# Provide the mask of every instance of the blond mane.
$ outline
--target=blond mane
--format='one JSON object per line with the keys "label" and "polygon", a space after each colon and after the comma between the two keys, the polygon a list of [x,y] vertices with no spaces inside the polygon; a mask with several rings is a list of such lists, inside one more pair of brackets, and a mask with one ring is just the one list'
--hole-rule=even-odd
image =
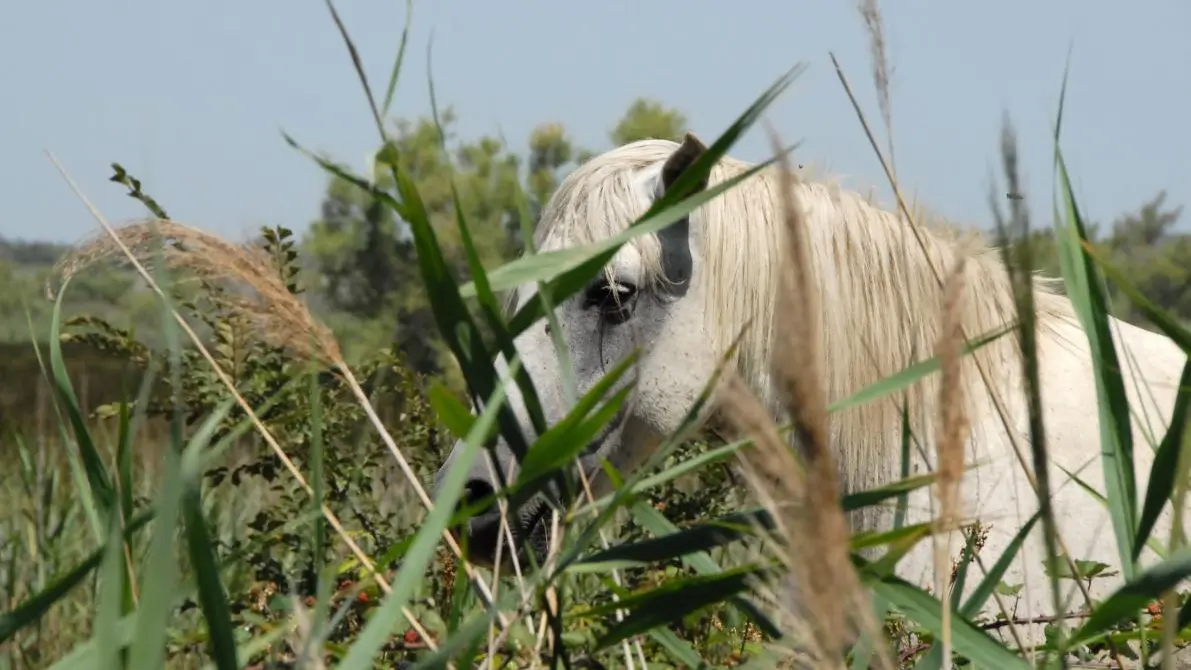
{"label": "blond mane", "polygon": [[[941,288],[907,224],[898,215],[875,206],[866,197],[824,180],[799,182],[797,198],[804,213],[821,298],[825,380],[829,402],[841,399],[933,353],[942,327]],[[778,413],[770,387],[768,362],[778,337],[773,328],[778,273],[782,272],[785,228],[778,211],[776,168],[767,168],[700,207],[692,216],[691,240],[702,251],[703,265],[694,279],[702,285],[710,344],[716,354],[724,353],[748,318],[753,320],[737,354],[736,369]],[[534,237],[538,248],[558,248],[594,242],[621,232],[649,206],[633,173],[667,158],[678,145],[666,140],[644,140],[614,149],[587,162],[566,177],[545,209]],[[844,491],[872,487],[896,477],[897,458],[887,450],[900,449],[901,403],[905,401],[916,436],[929,438],[936,401],[936,374],[904,393],[833,415],[833,440],[838,449]],[[976,239],[961,240],[945,226],[921,229],[935,269],[945,277],[961,256],[967,260],[962,322],[970,339],[1009,325],[1016,313],[1009,277],[995,250]],[[1052,280],[1038,279],[1035,294],[1040,332],[1060,320],[1074,318],[1069,301],[1054,290]],[[976,353],[986,366],[1019,366],[1017,338],[1009,334]],[[659,241],[653,235],[637,237],[631,244],[641,253],[648,281],[663,282]],[[751,164],[726,156],[712,169],[709,184],[718,184],[750,168]],[[988,391],[969,363],[963,375],[968,403],[986,402]],[[1003,399],[1012,388],[995,389]]]}

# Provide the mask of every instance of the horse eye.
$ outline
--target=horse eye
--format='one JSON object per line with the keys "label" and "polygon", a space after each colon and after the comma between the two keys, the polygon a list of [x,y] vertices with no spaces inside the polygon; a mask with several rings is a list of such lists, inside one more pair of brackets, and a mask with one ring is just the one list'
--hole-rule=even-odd
{"label": "horse eye", "polygon": [[630,318],[637,291],[636,287],[629,283],[617,283],[607,282],[594,286],[588,291],[585,302],[585,307],[598,307],[602,319],[612,325],[623,323]]}

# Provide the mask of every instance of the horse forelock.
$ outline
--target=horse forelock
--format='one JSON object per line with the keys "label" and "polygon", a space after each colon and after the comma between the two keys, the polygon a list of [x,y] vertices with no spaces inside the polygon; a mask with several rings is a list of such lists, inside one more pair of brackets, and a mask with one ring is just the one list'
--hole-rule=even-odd
{"label": "horse forelock", "polygon": [[[578,167],[564,178],[544,209],[535,234],[535,244],[539,250],[556,250],[599,242],[622,232],[649,208],[653,196],[647,182],[648,170],[657,168],[677,147],[676,143],[666,140],[644,140],[622,146],[593,158]],[[643,272],[642,281],[654,283],[662,280],[661,248],[656,235],[637,236],[627,245],[639,254]]]}

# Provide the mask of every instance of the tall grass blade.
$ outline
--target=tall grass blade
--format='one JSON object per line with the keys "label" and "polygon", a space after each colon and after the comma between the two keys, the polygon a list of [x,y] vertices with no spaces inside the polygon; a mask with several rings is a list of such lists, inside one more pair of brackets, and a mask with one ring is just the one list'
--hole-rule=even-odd
{"label": "tall grass blade", "polygon": [[709,551],[753,534],[758,526],[770,531],[774,526],[770,514],[763,508],[731,513],[711,520],[694,524],[684,529],[640,541],[623,543],[595,553],[572,564],[568,571],[575,572],[600,572],[617,568],[634,567],[655,562],[662,562],[686,557],[692,554]]}
{"label": "tall grass blade", "polygon": [[1142,294],[1120,269],[1106,257],[1104,253],[1088,242],[1084,242],[1082,246],[1084,253],[1091,257],[1096,263],[1139,311],[1156,327],[1187,353],[1191,356],[1191,331],[1186,328],[1168,311],[1160,308]]}
{"label": "tall grass blade", "polygon": [[[512,338],[506,328],[501,311],[501,307],[489,283],[469,228],[452,170],[449,183],[455,211],[457,224],[473,283],[476,287],[476,294],[481,310],[494,334],[499,350],[506,360],[511,360],[516,354]],[[539,435],[546,430],[546,424],[540,401],[527,370],[521,367],[514,377],[534,429]],[[428,45],[427,54],[427,75],[432,115],[445,159],[449,160],[446,144],[446,136],[440,121],[431,69],[430,49]]]}
{"label": "tall grass blade", "polygon": [[596,650],[604,649],[623,640],[680,619],[707,606],[720,602],[747,589],[758,579],[770,571],[766,567],[745,565],[715,574],[668,580],[659,587],[642,592],[634,593],[617,601],[597,606],[584,612],[582,616],[591,617],[610,614],[620,609],[628,610],[630,614],[621,621],[609,627],[608,631],[596,640]]}
{"label": "tall grass blade", "polygon": [[201,472],[197,467],[202,461],[197,457],[206,447],[234,404],[234,398],[227,398],[203,422],[193,436],[184,453],[187,458],[171,449],[164,450],[165,478],[156,504],[158,521],[154,529],[142,583],[142,601],[136,616],[136,636],[130,651],[130,670],[149,670],[162,667],[164,662],[166,631],[172,601],[177,595],[175,584],[179,575],[174,553],[175,531],[183,496],[188,488],[197,486],[196,478]]}
{"label": "tall grass blade", "polygon": [[380,114],[382,118],[387,118],[396,89],[405,53],[410,28],[412,21],[413,4],[412,0],[407,0],[405,19],[400,44],[394,65],[391,71]]}
{"label": "tall grass blade", "polygon": [[[1109,510],[1124,576],[1130,579],[1135,573],[1133,540],[1137,535],[1136,493],[1133,466],[1133,446],[1129,408],[1120,365],[1110,331],[1109,318],[1104,287],[1094,265],[1083,249],[1089,238],[1076,202],[1059,143],[1058,129],[1061,122],[1061,116],[1056,123],[1054,157],[1058,178],[1055,211],[1055,239],[1059,254],[1060,266],[1069,297],[1088,338],[1096,380],[1101,438],[1101,451]],[[1059,210],[1059,199],[1062,203],[1062,216]]]}
{"label": "tall grass blade", "polygon": [[[872,402],[906,389],[933,373],[941,370],[941,359],[936,356],[932,357],[911,365],[868,386],[846,397],[834,401],[828,405],[828,413],[836,413]],[[991,331],[966,343],[961,356],[968,356],[1005,335],[1014,331],[1016,327],[1016,322]]]}
{"label": "tall grass blade", "polygon": [[1155,523],[1168,501],[1173,501],[1172,497],[1178,472],[1179,454],[1185,443],[1188,406],[1191,401],[1191,358],[1189,358],[1183,369],[1168,429],[1156,452],[1151,469],[1141,516],[1133,546],[1133,559],[1137,561],[1143,548],[1149,539]]}
{"label": "tall grass blade", "polygon": [[[208,530],[203,515],[197,482],[188,482],[181,494],[181,504],[185,535],[198,589],[198,597],[202,612],[208,628],[208,647],[213,659],[220,670],[238,669],[237,647],[231,622],[230,611],[213,548],[214,544]],[[193,458],[197,463],[199,454],[197,448],[184,451],[183,468],[187,468],[187,461]],[[231,408],[230,401],[223,412]]]}
{"label": "tall grass blade", "polygon": [[125,587],[125,572],[122,536],[123,517],[115,507],[109,511],[109,530],[102,567],[98,601],[93,634],[96,639],[99,659],[103,667],[112,668],[123,668],[122,649],[116,625],[120,621]]}
{"label": "tall grass blade", "polygon": [[79,453],[87,478],[94,507],[100,517],[106,518],[115,504],[115,494],[111,478],[93,441],[79,405],[78,399],[65,366],[60,339],[62,302],[69,282],[67,278],[60,289],[53,308],[49,343],[51,368],[56,389],[64,405],[71,426],[74,432]]}
{"label": "tall grass blade", "polygon": [[[569,248],[541,252],[514,260],[491,271],[487,276],[493,291],[509,290],[524,283],[535,282],[547,282],[550,298],[557,304],[587,285],[591,278],[616,255],[620,248],[639,236],[655,233],[673,224],[704,204],[768,167],[795,147],[789,148],[733,177],[661,209],[655,209],[663,200],[659,199],[652,208],[624,231],[601,241]],[[511,324],[528,326],[541,316],[539,301],[530,301],[511,320]],[[468,283],[460,289],[461,296],[474,297],[476,290],[474,284]],[[696,169],[693,165],[682,174],[691,174]],[[518,334],[517,329],[509,328],[512,335]]]}

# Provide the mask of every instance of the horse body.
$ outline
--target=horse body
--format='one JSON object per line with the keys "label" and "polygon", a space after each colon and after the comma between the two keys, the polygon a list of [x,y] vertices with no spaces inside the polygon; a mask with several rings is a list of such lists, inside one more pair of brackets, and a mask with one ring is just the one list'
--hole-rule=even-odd
{"label": "horse body", "polygon": [[[1105,490],[1097,391],[1086,335],[1074,318],[1054,319],[1039,326],[1039,376],[1053,513],[1060,540],[1058,550],[1077,560],[1096,561],[1109,565],[1118,575],[1094,579],[1087,588],[1087,596],[1099,601],[1120,585],[1120,558],[1108,509],[1079,483],[1089,486],[1103,495]],[[1025,474],[1021,461],[1033,472],[1028,413],[1022,393],[1005,398],[1012,438],[989,398],[982,401],[983,412],[973,417],[973,434],[966,463],[969,467],[960,488],[964,518],[977,519],[986,533],[978,554],[984,569],[971,564],[963,595],[966,599],[1023,525],[1039,508],[1039,498]],[[1185,354],[1167,338],[1132,325],[1113,320],[1114,339],[1124,372],[1126,392],[1131,406],[1135,481],[1139,513],[1144,499],[1156,444],[1165,435]],[[1020,586],[1017,597],[1001,598],[1006,614],[1020,622],[1055,615],[1052,592],[1043,565],[1047,551],[1040,519],[1002,579],[1007,586]],[[924,587],[933,584],[934,567],[928,541],[911,551],[898,567],[899,576]],[[1059,587],[1063,613],[1085,609],[1085,595],[1072,580],[1062,580]],[[924,488],[911,496],[909,524],[930,521],[928,493]],[[1010,361],[990,372],[1021,386],[1020,362]],[[1170,514],[1168,509],[1159,519],[1152,534],[1163,547],[1169,539]],[[1041,641],[1042,626],[1021,624],[1017,628],[1026,643]],[[991,598],[982,610],[990,617],[1002,611]],[[951,540],[952,560],[957,560],[964,539]],[[1152,563],[1156,555],[1148,549],[1143,552],[1143,563]],[[929,470],[918,457],[914,462],[920,472]],[[1011,641],[1005,628],[997,635]]]}
{"label": "horse body", "polygon": [[[636,347],[641,352],[634,366],[635,390],[609,430],[595,439],[579,460],[598,496],[609,487],[597,463],[605,458],[623,472],[631,471],[677,426],[746,322],[734,370],[779,419],[783,419],[770,367],[773,351],[786,343],[773,326],[779,279],[788,270],[784,227],[776,205],[778,182],[768,169],[721,194],[660,234],[643,236],[623,247],[594,283],[555,308],[582,394]],[[798,183],[796,196],[804,212],[821,312],[824,382],[829,401],[842,398],[932,353],[941,331],[939,272],[945,273],[961,258],[966,259],[962,322],[970,339],[1005,326],[1015,318],[1010,281],[996,254],[924,229],[928,262],[900,218],[830,184]],[[1072,557],[1120,566],[1107,508],[1063,473],[1062,467],[1103,493],[1097,394],[1087,339],[1068,301],[1040,279],[1035,288],[1041,391],[1055,515],[1060,534]],[[988,532],[978,555],[988,568],[1039,505],[1013,446],[1033,469],[1019,349],[1011,333],[967,356],[963,365],[964,399],[971,425],[960,492],[963,518],[978,518]],[[534,237],[540,251],[595,242],[626,229],[703,149],[690,134],[683,143],[645,139],[592,158],[566,177],[545,209]],[[871,488],[899,477],[903,401],[920,448],[912,449],[914,472],[933,471],[939,375],[931,375],[903,393],[831,416],[831,441],[845,492]],[[1151,445],[1164,435],[1185,355],[1166,338],[1114,320],[1112,325],[1133,411],[1135,469],[1140,506],[1153,457]],[[559,421],[567,411],[558,362],[544,322],[519,335],[515,346],[538,391],[548,423]],[[1042,527],[1039,523],[1003,581],[1022,585],[1019,603],[1003,599],[1012,616],[1036,618],[1055,611],[1043,565]],[[541,505],[530,505],[509,525],[518,543],[544,550],[546,524]],[[499,513],[494,510],[470,521],[471,549],[478,563],[493,560]],[[934,582],[930,541],[922,542],[898,564],[901,577],[929,589]],[[479,458],[468,476],[473,495],[494,489],[493,465],[509,473],[513,455],[499,443],[492,462]],[[909,496],[908,524],[931,520],[931,491],[922,488]],[[894,516],[888,507],[853,515],[857,528],[888,529]],[[725,156],[713,169],[708,182],[717,183],[749,167]],[[534,434],[515,385],[507,396],[529,438]],[[1116,577],[1093,582],[1093,598],[1120,584]],[[516,290],[517,307],[535,298],[533,285]],[[1153,533],[1165,543],[1170,522],[1167,511]],[[984,574],[973,565],[964,590],[970,591]],[[953,561],[963,541],[952,539]],[[998,613],[995,599],[983,611]],[[998,406],[1011,427],[1007,433]]]}

